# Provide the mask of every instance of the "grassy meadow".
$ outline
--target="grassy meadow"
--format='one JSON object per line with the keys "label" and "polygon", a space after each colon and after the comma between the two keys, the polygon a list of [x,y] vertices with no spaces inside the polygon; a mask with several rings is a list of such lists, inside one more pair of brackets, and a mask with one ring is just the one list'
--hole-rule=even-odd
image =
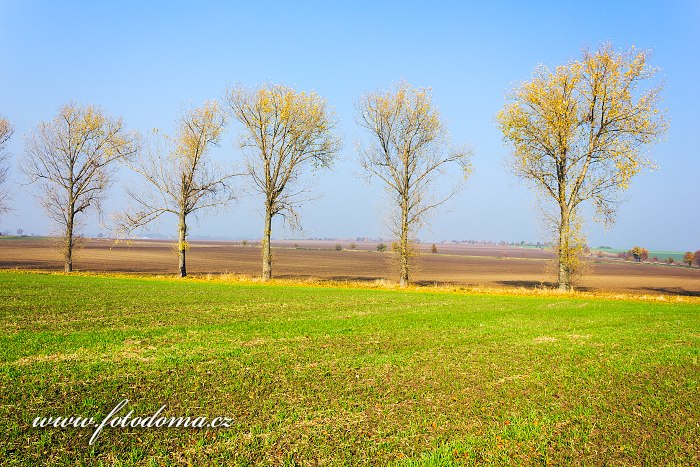
{"label": "grassy meadow", "polygon": [[[699,464],[700,458],[700,301],[617,300],[588,297],[489,295],[413,290],[408,291],[255,283],[5,272],[0,272],[0,457],[4,465],[449,465],[490,463],[527,464]],[[234,422],[229,429],[105,428],[95,445],[87,445],[93,429],[30,427],[34,417],[79,415],[101,418],[125,397],[136,415],[147,416],[166,403],[165,416],[231,416]]]}

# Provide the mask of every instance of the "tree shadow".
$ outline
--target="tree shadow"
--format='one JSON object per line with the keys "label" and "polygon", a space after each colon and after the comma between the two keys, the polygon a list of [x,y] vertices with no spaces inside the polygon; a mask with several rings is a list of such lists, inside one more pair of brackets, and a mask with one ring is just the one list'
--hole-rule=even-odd
{"label": "tree shadow", "polygon": [[329,281],[361,281],[361,282],[381,280],[387,280],[383,277],[377,276],[333,276],[327,279]]}
{"label": "tree shadow", "polygon": [[423,287],[434,286],[452,286],[457,284],[454,282],[441,281],[429,280],[422,280],[420,281],[411,281],[411,284],[417,286]]}
{"label": "tree shadow", "polygon": [[693,291],[678,287],[641,287],[634,289],[636,290],[659,293],[669,295],[673,295],[693,297],[700,297],[700,291]]}
{"label": "tree shadow", "polygon": [[377,276],[358,276],[342,275],[327,277],[322,277],[306,274],[281,274],[272,276],[277,279],[302,280],[313,280],[321,283],[334,282],[368,282],[380,280],[387,280],[383,277]]}
{"label": "tree shadow", "polygon": [[[556,282],[546,281],[520,280],[505,280],[503,281],[497,281],[498,284],[511,287],[518,287],[530,289],[557,289],[558,285]],[[589,287],[574,286],[574,291],[590,291],[595,290]]]}
{"label": "tree shadow", "polygon": [[538,281],[528,280],[503,280],[501,281],[497,281],[498,284],[513,287],[517,287],[537,289],[548,288],[553,288],[557,286],[557,284],[553,282]]}

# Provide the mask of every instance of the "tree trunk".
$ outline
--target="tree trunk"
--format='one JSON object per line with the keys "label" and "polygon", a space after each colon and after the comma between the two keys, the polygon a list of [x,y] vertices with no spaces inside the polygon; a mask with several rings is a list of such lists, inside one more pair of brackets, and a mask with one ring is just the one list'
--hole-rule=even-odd
{"label": "tree trunk", "polygon": [[186,215],[181,211],[178,227],[178,249],[179,267],[180,277],[187,277],[186,263],[186,259],[187,241],[186,243],[187,234]]}
{"label": "tree trunk", "polygon": [[400,285],[400,286],[405,287],[409,284],[409,280],[408,261],[406,257],[403,257],[401,261]]}
{"label": "tree trunk", "polygon": [[561,221],[559,227],[559,237],[558,260],[559,265],[558,272],[558,289],[564,291],[572,291],[571,276],[570,253],[570,222],[568,212],[562,207],[561,214]]}
{"label": "tree trunk", "polygon": [[410,256],[408,233],[408,200],[404,200],[402,207],[401,230],[401,235],[399,247],[400,263],[400,286],[405,287],[409,284],[409,254]]}
{"label": "tree trunk", "polygon": [[272,210],[270,206],[266,206],[265,218],[264,233],[262,243],[262,279],[265,281],[272,279],[272,270],[271,239]]}
{"label": "tree trunk", "polygon": [[64,249],[64,272],[68,273],[72,272],[73,268],[72,261],[72,257],[74,242],[73,238],[74,222],[74,214],[71,209],[67,216],[68,220],[66,227],[66,235]]}
{"label": "tree trunk", "polygon": [[559,264],[559,274],[558,276],[559,290],[566,291],[572,291],[571,282],[571,278],[570,269],[566,263],[566,259],[562,260],[560,257]]}

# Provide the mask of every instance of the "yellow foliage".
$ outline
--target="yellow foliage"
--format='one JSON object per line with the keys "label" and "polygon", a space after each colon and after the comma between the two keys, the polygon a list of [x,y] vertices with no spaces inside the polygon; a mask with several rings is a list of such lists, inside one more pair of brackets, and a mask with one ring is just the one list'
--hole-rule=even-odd
{"label": "yellow foliage", "polygon": [[209,146],[219,142],[224,126],[224,114],[216,101],[207,101],[201,107],[192,109],[181,118],[177,140],[177,148],[173,157],[189,160],[186,165],[197,165],[198,161]]}
{"label": "yellow foliage", "polygon": [[[315,166],[329,166],[335,153],[340,148],[340,141],[331,133],[335,125],[333,112],[327,107],[327,101],[314,92],[297,91],[282,85],[265,84],[254,91],[250,91],[240,87],[229,90],[227,94],[229,106],[232,114],[244,127],[242,148],[255,148],[256,155],[248,166],[254,170],[254,178],[261,181],[259,188],[271,195],[276,192],[280,195],[287,181],[294,178],[305,162],[310,162]],[[278,178],[273,180],[276,173]]]}
{"label": "yellow foliage", "polygon": [[629,187],[632,178],[645,168],[654,169],[655,165],[643,151],[648,144],[656,142],[668,128],[664,113],[656,107],[662,86],[653,86],[644,91],[639,88],[657,72],[647,64],[648,52],[633,49],[625,53],[615,52],[610,44],[604,44],[597,52],[584,51],[581,59],[556,67],[554,72],[543,66],[536,67],[531,79],[512,91],[505,106],[496,116],[505,141],[513,150],[512,168],[515,174],[527,181],[546,197],[554,200],[561,214],[560,223],[569,223],[581,203],[592,202],[600,221],[612,223],[621,193]]}

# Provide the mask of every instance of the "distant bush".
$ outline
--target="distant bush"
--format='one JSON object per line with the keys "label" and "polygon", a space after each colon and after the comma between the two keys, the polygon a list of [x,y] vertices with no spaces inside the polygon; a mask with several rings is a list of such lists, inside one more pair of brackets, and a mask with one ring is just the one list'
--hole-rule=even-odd
{"label": "distant bush", "polygon": [[683,257],[683,262],[687,264],[688,266],[692,266],[692,265],[695,260],[695,255],[691,252],[686,252]]}
{"label": "distant bush", "polygon": [[248,241],[246,240],[242,240],[241,242],[242,246],[246,247],[248,245]]}
{"label": "distant bush", "polygon": [[628,255],[633,257],[635,261],[639,262],[641,261],[645,261],[648,259],[649,253],[647,249],[638,246],[634,246],[630,251],[629,249]]}
{"label": "distant bush", "polygon": [[432,254],[436,254],[438,253],[438,249],[436,245],[434,244],[432,244],[431,251]]}
{"label": "distant bush", "polygon": [[354,249],[353,250],[355,249],[357,245],[355,243],[351,243],[350,245],[350,249]]}
{"label": "distant bush", "polygon": [[652,259],[653,262],[659,262],[659,260],[658,256],[654,256]]}
{"label": "distant bush", "polygon": [[343,249],[341,244],[336,244],[335,246],[335,250],[338,251],[342,251],[342,249]]}
{"label": "distant bush", "polygon": [[376,248],[376,249],[378,252],[382,252],[386,251],[387,247],[386,244],[382,243],[379,243]]}
{"label": "distant bush", "polygon": [[696,265],[700,266],[700,250],[699,250],[694,253],[694,257]]}
{"label": "distant bush", "polygon": [[674,258],[672,257],[668,257],[666,261],[669,264],[674,264],[675,262]]}

